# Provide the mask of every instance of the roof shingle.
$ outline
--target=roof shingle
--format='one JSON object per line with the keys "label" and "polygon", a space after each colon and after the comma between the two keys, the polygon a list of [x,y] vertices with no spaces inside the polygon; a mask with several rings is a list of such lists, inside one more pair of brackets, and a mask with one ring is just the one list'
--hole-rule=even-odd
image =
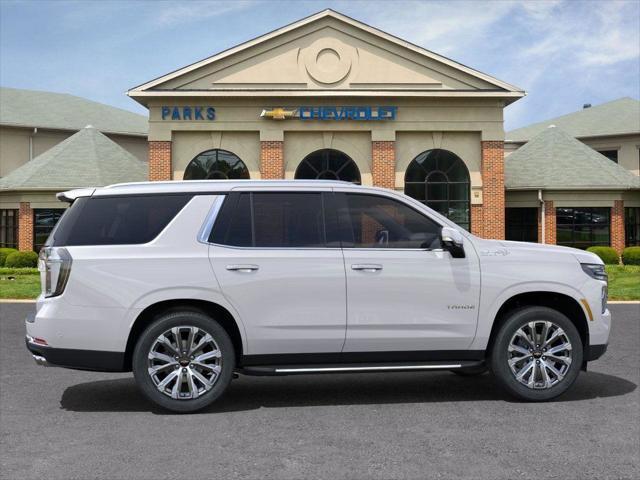
{"label": "roof shingle", "polygon": [[96,187],[117,183],[147,180],[147,165],[91,126],[87,126],[75,134],[0,179],[0,190],[62,190],[81,187]]}
{"label": "roof shingle", "polygon": [[544,130],[550,125],[554,125],[562,129],[574,137],[581,138],[640,133],[640,101],[627,97],[616,100],[551,119],[507,132],[506,137],[507,141],[523,142],[527,141]]}
{"label": "roof shingle", "polygon": [[128,135],[146,136],[148,131],[148,124],[145,116],[68,94],[18,89],[2,87],[0,91],[0,125],[10,126],[33,127],[66,130],[79,130],[89,123],[101,132]]}
{"label": "roof shingle", "polygon": [[545,129],[520,148],[505,158],[505,187],[510,190],[527,189],[555,189],[559,190],[582,189],[600,189],[623,190],[640,188],[640,179],[622,167],[573,137],[559,128],[551,127]]}

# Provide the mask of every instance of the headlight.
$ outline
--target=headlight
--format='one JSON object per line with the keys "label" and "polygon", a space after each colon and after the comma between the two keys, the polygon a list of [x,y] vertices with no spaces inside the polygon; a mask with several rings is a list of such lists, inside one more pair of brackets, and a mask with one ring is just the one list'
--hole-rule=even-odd
{"label": "headlight", "polygon": [[72,259],[66,248],[56,247],[43,247],[39,255],[38,268],[41,274],[41,279],[42,291],[46,297],[54,297],[62,294],[66,286],[71,269]]}
{"label": "headlight", "polygon": [[592,278],[607,282],[608,278],[604,265],[600,264],[581,263],[581,266],[584,272]]}

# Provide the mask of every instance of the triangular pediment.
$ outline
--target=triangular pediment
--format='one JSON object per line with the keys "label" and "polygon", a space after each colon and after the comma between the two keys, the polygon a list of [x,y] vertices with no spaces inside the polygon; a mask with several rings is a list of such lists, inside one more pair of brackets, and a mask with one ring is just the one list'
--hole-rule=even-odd
{"label": "triangular pediment", "polygon": [[315,15],[130,90],[129,95],[133,97],[144,96],[144,92],[190,91],[207,92],[211,94],[229,92],[277,92],[281,95],[311,91],[343,92],[347,94],[357,94],[369,91],[420,92],[491,92],[508,96],[521,96],[525,93],[517,88],[332,11],[328,10]]}

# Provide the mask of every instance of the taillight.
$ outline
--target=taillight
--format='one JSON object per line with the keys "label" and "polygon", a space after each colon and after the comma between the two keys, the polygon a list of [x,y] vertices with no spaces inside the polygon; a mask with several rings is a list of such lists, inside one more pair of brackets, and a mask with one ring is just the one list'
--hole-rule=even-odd
{"label": "taillight", "polygon": [[61,247],[45,247],[41,249],[39,256],[38,267],[41,274],[41,279],[42,291],[46,297],[54,297],[62,294],[66,286],[71,271],[72,259],[70,255],[66,249]]}

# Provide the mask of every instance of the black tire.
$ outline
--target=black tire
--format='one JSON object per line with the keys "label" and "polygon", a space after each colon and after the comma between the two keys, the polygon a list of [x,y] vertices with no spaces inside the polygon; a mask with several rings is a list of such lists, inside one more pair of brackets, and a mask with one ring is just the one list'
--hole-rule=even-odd
{"label": "black tire", "polygon": [[484,364],[480,365],[451,370],[454,373],[460,376],[466,377],[470,377],[482,375],[488,371],[488,367]]}
{"label": "black tire", "polygon": [[[226,331],[214,320],[206,314],[196,311],[173,311],[160,316],[141,334],[134,349],[132,361],[133,373],[137,384],[141,391],[149,400],[166,409],[174,412],[185,413],[198,411],[210,405],[222,395],[231,381],[235,367],[235,353],[232,341]],[[148,356],[151,348],[158,337],[173,327],[190,326],[196,327],[211,335],[221,353],[221,369],[211,389],[197,398],[185,399],[175,399],[158,390],[151,376],[148,372]]]}
{"label": "black tire", "polygon": [[[513,312],[501,326],[492,345],[490,356],[490,367],[497,380],[507,392],[519,399],[532,402],[545,401],[555,398],[565,392],[575,381],[580,371],[583,360],[583,346],[581,337],[575,325],[562,313],[547,307],[526,307]],[[571,345],[571,362],[562,379],[550,387],[537,389],[530,388],[517,380],[509,365],[509,345],[512,338],[519,329],[532,321],[549,321],[560,327],[565,333]],[[537,358],[541,359],[545,357],[532,357],[533,362]]]}

